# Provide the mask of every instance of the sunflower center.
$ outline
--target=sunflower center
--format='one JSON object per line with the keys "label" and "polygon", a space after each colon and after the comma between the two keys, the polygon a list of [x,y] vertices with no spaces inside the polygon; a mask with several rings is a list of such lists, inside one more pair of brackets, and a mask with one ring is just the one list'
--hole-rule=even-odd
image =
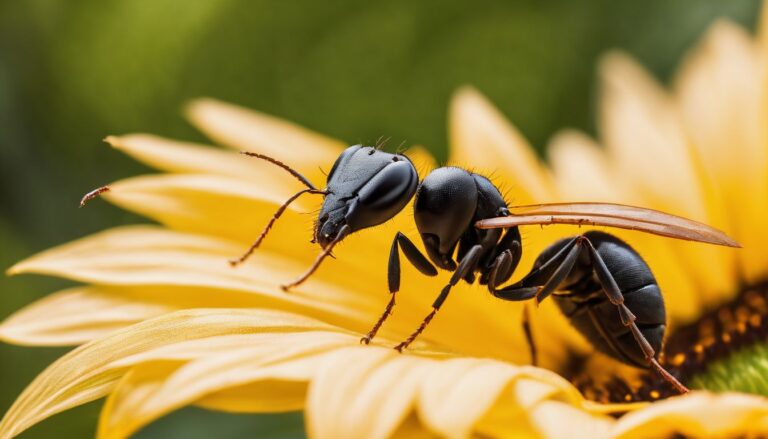
{"label": "sunflower center", "polygon": [[[678,328],[668,336],[660,363],[689,388],[717,391],[732,390],[768,396],[768,313],[768,281],[742,289],[733,301],[703,315],[694,323]],[[649,371],[632,380],[616,376],[598,385],[590,376],[589,371],[583,368],[573,374],[571,380],[587,398],[600,402],[617,402],[650,401],[676,395],[675,391],[662,379]]]}

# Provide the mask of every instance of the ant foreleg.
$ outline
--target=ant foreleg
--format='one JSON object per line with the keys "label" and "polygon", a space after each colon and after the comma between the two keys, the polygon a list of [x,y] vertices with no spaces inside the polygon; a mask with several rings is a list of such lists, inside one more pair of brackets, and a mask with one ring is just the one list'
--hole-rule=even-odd
{"label": "ant foreleg", "polygon": [[291,288],[299,285],[308,279],[317,269],[325,258],[330,255],[334,247],[351,232],[351,228],[347,225],[345,225],[339,230],[338,234],[332,242],[320,253],[307,271],[301,276],[295,280],[287,284],[281,285],[281,289],[286,292]]}
{"label": "ant foreleg", "polygon": [[290,204],[305,193],[326,195],[328,192],[314,189],[303,189],[292,196],[281,205],[271,218],[265,227],[253,243],[243,255],[236,259],[229,260],[230,265],[234,267],[244,262],[260,245],[263,240],[271,229],[274,224],[281,216]]}
{"label": "ant foreleg", "polygon": [[611,303],[617,307],[622,323],[629,328],[635,340],[642,351],[648,364],[665,380],[669,383],[681,394],[689,393],[689,389],[666,370],[656,359],[656,352],[637,326],[635,316],[624,303],[624,297],[611,273],[600,255],[592,244],[586,237],[584,240],[589,251],[592,263],[593,269],[603,290]]}
{"label": "ant foreleg", "polygon": [[395,304],[395,297],[400,287],[400,266],[399,251],[403,252],[410,263],[422,273],[428,276],[433,276],[437,275],[437,270],[408,238],[399,231],[393,240],[390,252],[388,267],[388,285],[391,296],[390,300],[381,316],[366,336],[362,337],[360,342],[367,345],[373,339],[383,323],[390,315]]}
{"label": "ant foreleg", "polygon": [[440,294],[432,305],[433,309],[425,318],[420,326],[404,341],[394,348],[400,352],[406,348],[419,336],[431,321],[446,299],[452,288],[454,286],[469,273],[475,269],[482,253],[483,247],[479,244],[474,246],[464,255],[457,268],[452,275],[447,285],[442,290]]}

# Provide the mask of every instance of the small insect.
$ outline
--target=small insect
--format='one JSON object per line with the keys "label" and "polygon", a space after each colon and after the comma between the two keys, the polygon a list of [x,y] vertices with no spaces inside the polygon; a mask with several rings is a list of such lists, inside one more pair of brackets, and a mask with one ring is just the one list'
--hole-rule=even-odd
{"label": "small insect", "polygon": [[[265,160],[286,170],[306,186],[281,205],[251,247],[239,258],[230,262],[233,266],[245,261],[261,243],[274,223],[292,202],[305,193],[324,195],[324,200],[314,227],[314,241],[321,246],[322,251],[304,274],[282,287],[287,290],[300,284],[310,277],[338,243],[354,232],[383,223],[398,214],[415,195],[414,218],[427,255],[423,255],[407,236],[398,231],[392,242],[387,270],[390,299],[381,316],[360,342],[369,344],[392,311],[400,284],[400,252],[423,275],[436,276],[438,268],[452,272],[450,279],[437,296],[430,312],[415,331],[394,348],[402,352],[422,333],[444,303],[453,287],[461,280],[471,284],[477,279],[497,298],[510,301],[544,300],[551,295],[574,327],[600,351],[617,360],[640,368],[652,368],[682,394],[689,390],[657,362],[666,329],[665,305],[659,286],[645,261],[626,243],[607,233],[592,231],[556,242],[541,253],[530,272],[516,283],[504,285],[512,276],[521,260],[522,246],[519,226],[557,224],[607,226],[642,231],[668,237],[733,247],[740,245],[723,233],[704,224],[650,209],[607,203],[564,203],[509,207],[496,187],[484,176],[456,167],[443,167],[434,170],[420,182],[414,164],[404,155],[385,152],[373,147],[354,145],[342,152],[328,175],[325,189],[319,189],[286,164],[260,154],[248,152],[244,154]],[[536,350],[525,311],[522,326],[530,347],[532,363],[536,364]],[[86,195],[84,202],[97,195],[101,188]]]}

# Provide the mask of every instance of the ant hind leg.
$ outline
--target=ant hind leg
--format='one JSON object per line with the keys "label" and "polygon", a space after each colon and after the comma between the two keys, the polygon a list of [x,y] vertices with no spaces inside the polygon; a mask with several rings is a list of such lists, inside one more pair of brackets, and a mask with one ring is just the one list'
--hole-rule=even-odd
{"label": "ant hind leg", "polygon": [[592,263],[593,269],[604,292],[611,303],[617,307],[622,323],[629,328],[636,342],[642,351],[649,366],[654,370],[666,381],[671,385],[681,394],[689,393],[689,389],[681,383],[662,366],[656,358],[656,353],[635,322],[636,318],[635,316],[624,303],[624,297],[611,273],[602,258],[587,237],[584,240],[588,249]]}

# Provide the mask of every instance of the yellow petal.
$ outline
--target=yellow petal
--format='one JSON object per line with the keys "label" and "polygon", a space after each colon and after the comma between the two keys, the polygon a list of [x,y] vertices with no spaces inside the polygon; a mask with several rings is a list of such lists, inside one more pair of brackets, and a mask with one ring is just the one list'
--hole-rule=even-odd
{"label": "yellow petal", "polygon": [[153,420],[185,405],[198,404],[220,410],[243,412],[276,412],[303,409],[306,385],[324,355],[336,346],[356,344],[357,338],[348,334],[328,332],[301,332],[297,333],[260,334],[268,337],[235,336],[243,339],[240,347],[204,357],[173,367],[158,367],[153,363],[139,365],[124,377],[110,396],[103,410],[99,427],[99,438],[128,437]]}
{"label": "yellow petal", "polygon": [[314,181],[320,179],[322,174],[317,167],[323,167],[328,171],[345,145],[341,142],[324,136],[284,120],[238,106],[211,99],[200,99],[191,103],[186,110],[187,116],[194,125],[210,138],[216,142],[229,147],[266,154],[295,168]]}
{"label": "yellow petal", "polygon": [[[153,420],[184,405],[191,404],[235,412],[264,412],[300,409],[303,405],[306,383],[310,383],[307,399],[307,428],[311,437],[388,437],[403,430],[422,432],[413,423],[413,414],[418,402],[418,415],[432,431],[450,437],[466,437],[473,432],[486,433],[506,418],[506,433],[513,431],[534,435],[539,427],[551,432],[543,424],[547,413],[561,413],[569,419],[584,420],[584,432],[595,431],[609,418],[583,411],[581,396],[569,383],[551,372],[534,368],[516,368],[495,361],[472,359],[444,360],[401,355],[390,349],[358,346],[355,336],[318,331],[312,332],[278,333],[210,337],[217,349],[183,364],[167,363],[190,349],[188,341],[166,346],[118,361],[115,365],[133,365],[133,370],[124,377],[105,405],[99,432],[101,438],[127,437]],[[202,343],[196,341],[193,351],[206,352]],[[586,419],[593,419],[596,425],[586,425]],[[468,411],[466,401],[474,401]],[[570,411],[559,405],[574,407]]]}
{"label": "yellow petal", "polygon": [[[630,191],[625,202],[641,205],[680,215],[722,228],[722,207],[707,202],[701,169],[697,167],[698,161],[692,150],[673,103],[663,90],[643,69],[627,56],[619,53],[612,53],[605,57],[601,65],[602,82],[599,126],[615,170],[627,184]],[[735,272],[735,254],[734,250],[680,241],[669,242],[681,258],[706,303],[714,305],[721,302],[733,293],[732,282]]]}
{"label": "yellow petal", "polygon": [[[549,157],[553,168],[556,184],[564,199],[576,201],[627,202],[627,183],[612,171],[610,163],[602,150],[590,139],[582,134],[574,132],[564,132],[553,138],[548,150]],[[663,292],[667,292],[665,299],[669,320],[673,324],[689,322],[699,316],[703,307],[700,290],[695,287],[689,276],[684,276],[685,268],[673,251],[670,240],[633,232],[610,229],[605,229],[609,233],[614,234],[625,240],[638,251],[650,266]]]}
{"label": "yellow petal", "polygon": [[547,151],[548,158],[554,175],[555,185],[562,198],[574,202],[590,200],[599,201],[614,201],[629,191],[624,180],[619,178],[612,172],[611,165],[604,152],[591,138],[577,131],[567,130],[557,133],[550,141]]}
{"label": "yellow petal", "polygon": [[250,293],[217,288],[185,286],[183,289],[172,285],[141,285],[130,287],[98,285],[77,287],[56,293],[39,300],[13,314],[0,324],[0,337],[6,342],[25,345],[77,345],[105,336],[114,331],[146,319],[179,309],[224,307],[229,308],[259,307],[264,301]]}
{"label": "yellow petal", "polygon": [[313,328],[325,330],[329,327],[311,319],[275,311],[222,309],[218,310],[201,309],[176,312],[137,324],[107,337],[84,345],[70,352],[51,365],[30,384],[14,403],[0,423],[0,438],[6,439],[16,435],[38,422],[54,414],[75,406],[100,398],[109,392],[125,370],[126,366],[115,365],[119,360],[161,346],[180,342],[194,338],[201,339],[225,334],[266,332],[279,330],[290,331]]}
{"label": "yellow petal", "polygon": [[428,372],[429,361],[399,355],[392,349],[349,349],[322,365],[311,385],[307,402],[307,429],[309,436],[317,438],[388,438],[413,409],[418,386]]}
{"label": "yellow petal", "polygon": [[530,409],[531,416],[541,437],[556,439],[565,437],[591,439],[605,437],[606,433],[613,424],[613,419],[606,417],[586,412],[571,405],[556,401],[546,400]]}
{"label": "yellow petal", "polygon": [[601,80],[601,102],[599,116],[601,134],[617,172],[625,179],[629,188],[648,200],[659,205],[672,207],[683,214],[706,220],[706,210],[703,202],[704,198],[692,155],[685,135],[671,101],[660,86],[634,60],[623,54],[615,52],[604,57],[600,66]]}
{"label": "yellow petal", "polygon": [[[313,437],[389,437],[395,429],[403,426],[411,416],[414,409],[425,426],[442,437],[470,437],[473,433],[484,434],[493,430],[491,424],[505,418],[505,435],[509,437],[524,437],[536,433],[528,408],[547,400],[553,400],[559,403],[578,406],[582,403],[581,395],[566,381],[550,371],[528,367],[515,367],[499,362],[471,358],[453,359],[435,359],[400,356],[389,351],[371,352],[358,348],[350,348],[322,366],[310,387],[307,411],[309,435]],[[600,415],[594,415],[601,420],[606,419]]]}
{"label": "yellow petal", "polygon": [[[110,191],[103,195],[106,199],[123,208],[155,220],[173,229],[183,231],[233,239],[242,244],[229,258],[238,257],[255,239],[281,204],[296,191],[280,184],[268,184],[256,186],[245,180],[210,174],[186,174],[181,175],[160,175],[136,177],[120,181],[112,185]],[[269,236],[263,243],[262,249],[270,249],[278,251],[309,263],[313,260],[316,247],[310,243],[312,220],[305,213],[319,206],[320,198],[311,199],[311,194],[293,203],[274,226]]]}
{"label": "yellow petal", "polygon": [[768,195],[768,140],[765,129],[766,111],[763,100],[766,95],[765,67],[751,38],[745,30],[730,22],[720,21],[713,25],[700,44],[688,56],[676,80],[679,108],[706,174],[710,180],[709,186],[713,196],[722,199],[721,211],[730,217],[730,229],[743,247],[738,253],[741,270],[750,282],[765,275],[768,268],[764,262],[763,254],[768,241],[768,231],[765,226],[768,219],[768,210],[764,208]]}
{"label": "yellow petal", "polygon": [[500,112],[477,91],[466,86],[455,93],[451,104],[449,120],[450,128],[450,162],[480,172],[489,177],[496,177],[511,194],[512,201],[516,204],[526,204],[536,202],[554,202],[554,192],[549,174],[535,155],[532,148],[519,132],[508,122]]}
{"label": "yellow petal", "polygon": [[147,165],[163,171],[179,173],[207,173],[248,179],[263,173],[274,175],[281,174],[290,183],[288,174],[272,166],[267,166],[263,162],[251,159],[231,151],[191,143],[172,140],[149,134],[131,134],[122,136],[109,136],[105,140],[108,144]]}
{"label": "yellow petal", "polygon": [[696,392],[687,396],[677,397],[654,403],[643,409],[624,415],[614,426],[610,433],[610,437],[628,439],[632,438],[671,437],[676,436],[697,438],[762,437],[768,434],[768,400],[762,397],[740,394],[712,394],[704,392]]}
{"label": "yellow petal", "polygon": [[[293,194],[294,190],[274,185],[274,179],[255,186],[249,181],[208,174],[185,174],[181,175],[160,175],[136,177],[116,182],[104,197],[114,204],[158,221],[176,230],[233,239],[242,244],[226,258],[231,259],[238,257],[249,247],[283,202]],[[322,199],[310,195],[293,203],[275,224],[254,257],[262,257],[264,252],[273,251],[307,267],[314,261],[321,248],[309,242],[312,236],[312,218],[306,213],[315,211]],[[364,275],[385,270],[387,255],[396,230],[405,230],[404,222],[412,223],[411,209],[407,208],[387,225],[391,227],[379,227],[356,234],[345,240],[343,253],[334,265],[349,265],[350,272]],[[286,282],[304,271],[300,267],[294,274],[273,283]],[[253,265],[253,257],[243,265]],[[333,278],[342,284],[344,279]]]}
{"label": "yellow petal", "polygon": [[[169,231],[153,226],[133,226],[113,229],[45,251],[17,264],[9,270],[9,274],[28,273],[47,274],[90,283],[123,286],[165,286],[178,288],[180,298],[188,288],[208,288],[248,294],[260,306],[274,307],[305,313],[332,320],[337,324],[362,330],[373,320],[370,316],[378,314],[379,310],[371,296],[362,295],[350,286],[359,279],[332,281],[333,273],[318,273],[312,284],[312,294],[287,294],[278,288],[276,279],[291,279],[306,268],[300,262],[265,251],[254,254],[252,262],[234,269],[226,262],[228,256],[240,252],[239,247],[230,242],[202,236]],[[344,282],[351,287],[345,289]]]}
{"label": "yellow petal", "polygon": [[50,295],[14,313],[0,324],[0,340],[10,343],[25,345],[65,346],[81,344],[137,322],[176,310],[176,308],[170,305],[134,300],[103,287],[91,286],[85,286],[67,289]]}
{"label": "yellow petal", "polygon": [[[446,437],[467,437],[479,421],[482,429],[492,430],[493,416],[488,414],[496,404],[502,404],[502,412],[509,416],[514,416],[520,422],[510,422],[507,427],[511,438],[517,435],[531,434],[533,427],[525,407],[543,398],[557,398],[572,404],[581,404],[581,398],[577,391],[561,377],[547,370],[528,367],[514,367],[504,364],[485,360],[469,359],[455,359],[441,362],[439,367],[433,368],[422,385],[418,405],[419,415],[430,428]],[[534,392],[516,392],[516,386],[532,378],[544,387]],[[473,401],[468,406],[467,401]]]}
{"label": "yellow petal", "polygon": [[427,149],[419,145],[409,147],[405,154],[413,163],[419,175],[420,179],[422,179],[438,166],[435,159]]}
{"label": "yellow petal", "polygon": [[[234,269],[225,261],[243,249],[230,242],[203,236],[170,231],[150,226],[135,226],[113,229],[49,250],[19,263],[10,270],[10,274],[35,273],[58,276],[82,282],[120,286],[176,288],[176,297],[183,299],[190,289],[224,291],[244,306],[262,306],[304,313],[361,333],[366,333],[382,312],[389,297],[386,291],[386,261],[388,249],[382,249],[374,260],[360,260],[355,252],[341,253],[338,259],[327,262],[307,284],[293,293],[287,294],[278,288],[279,282],[291,279],[305,270],[306,264],[266,250],[255,253],[250,262]],[[458,285],[421,339],[454,351],[524,362],[529,360],[525,340],[520,328],[522,309],[520,304],[500,302],[478,286]],[[403,269],[403,290],[399,293],[396,314],[382,329],[382,335],[395,339],[405,338],[419,325],[447,280],[448,272],[437,278],[427,278],[408,266]],[[549,348],[563,356],[563,349]],[[364,235],[359,237],[361,245],[367,242]],[[170,304],[176,304],[171,293],[168,298]]]}

